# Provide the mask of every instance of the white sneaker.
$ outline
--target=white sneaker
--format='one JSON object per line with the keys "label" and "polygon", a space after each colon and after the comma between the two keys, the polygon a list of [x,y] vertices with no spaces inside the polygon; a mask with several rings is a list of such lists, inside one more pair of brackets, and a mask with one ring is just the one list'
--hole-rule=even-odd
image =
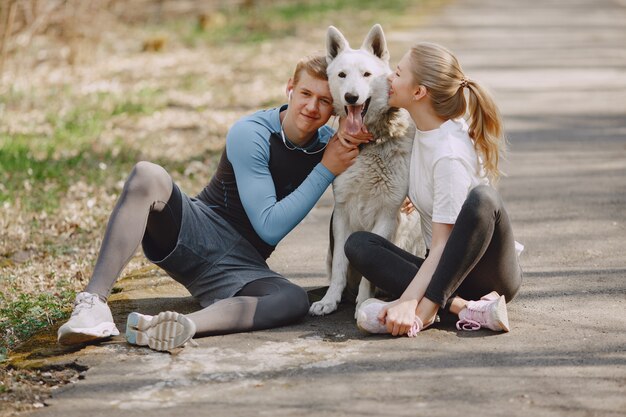
{"label": "white sneaker", "polygon": [[371,298],[364,301],[360,306],[357,312],[357,321],[356,321],[358,329],[365,333],[380,334],[388,333],[387,326],[378,320],[378,315],[384,306],[389,303],[375,298]]}
{"label": "white sneaker", "polygon": [[[390,303],[375,298],[371,298],[364,301],[359,308],[357,312],[357,325],[358,329],[365,333],[380,334],[389,333],[387,326],[378,320],[378,316],[383,308]],[[419,332],[425,329],[434,323],[439,321],[439,317],[437,314],[432,322],[425,325],[416,314],[414,323],[413,323],[407,334],[408,337],[416,337]]]}
{"label": "white sneaker", "polygon": [[70,319],[58,329],[58,342],[63,345],[69,345],[78,344],[119,335],[119,332],[115,325],[110,309],[106,303],[101,300],[97,294],[93,294],[86,292],[80,292],[76,297],[72,314]]}
{"label": "white sneaker", "polygon": [[196,324],[184,315],[176,312],[166,311],[168,312],[162,312],[155,316],[145,315],[135,312],[130,313],[127,320],[126,335],[127,343],[143,346],[147,346],[155,350],[162,351],[167,351],[175,348],[184,346],[196,334]]}

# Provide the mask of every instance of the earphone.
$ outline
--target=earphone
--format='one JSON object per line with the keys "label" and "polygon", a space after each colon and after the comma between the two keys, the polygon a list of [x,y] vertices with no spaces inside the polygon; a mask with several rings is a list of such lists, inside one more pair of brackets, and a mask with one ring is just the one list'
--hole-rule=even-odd
{"label": "earphone", "polygon": [[288,95],[288,100],[291,100],[293,90],[291,89],[290,88]]}

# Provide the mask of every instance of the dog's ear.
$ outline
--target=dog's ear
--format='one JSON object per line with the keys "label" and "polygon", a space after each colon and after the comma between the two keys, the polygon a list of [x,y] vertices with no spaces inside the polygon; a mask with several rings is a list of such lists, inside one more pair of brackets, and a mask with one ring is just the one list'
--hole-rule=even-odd
{"label": "dog's ear", "polygon": [[370,30],[361,47],[361,49],[371,52],[376,56],[386,62],[390,61],[389,60],[390,56],[387,46],[386,40],[384,35],[383,30],[380,24],[375,24]]}
{"label": "dog's ear", "polygon": [[328,26],[326,43],[327,49],[327,63],[329,64],[341,52],[345,49],[349,47],[349,45],[346,39],[338,29],[333,26]]}

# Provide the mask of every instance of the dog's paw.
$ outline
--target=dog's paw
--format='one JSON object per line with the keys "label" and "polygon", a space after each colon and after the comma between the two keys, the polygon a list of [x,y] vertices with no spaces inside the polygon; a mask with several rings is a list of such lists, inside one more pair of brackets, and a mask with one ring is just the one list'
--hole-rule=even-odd
{"label": "dog's paw", "polygon": [[331,302],[322,300],[312,304],[309,310],[309,315],[320,316],[325,315],[334,312],[337,308],[337,302]]}

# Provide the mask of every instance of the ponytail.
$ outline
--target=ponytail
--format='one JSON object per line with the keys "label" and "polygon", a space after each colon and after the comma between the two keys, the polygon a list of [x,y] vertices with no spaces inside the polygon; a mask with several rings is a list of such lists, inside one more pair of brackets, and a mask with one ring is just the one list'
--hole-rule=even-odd
{"label": "ponytail", "polygon": [[[481,156],[486,175],[495,183],[501,175],[498,166],[501,154],[505,152],[505,141],[503,135],[503,126],[499,112],[492,97],[487,90],[475,81],[466,78],[458,61],[451,51],[437,44],[423,42],[415,45],[410,50],[412,73],[415,83],[423,85],[427,88],[434,110],[438,116],[444,119],[453,119],[465,116],[469,112],[469,135],[473,140],[476,151]],[[464,87],[468,88],[469,104],[464,94]]]}
{"label": "ponytail", "polygon": [[475,81],[465,79],[467,82],[469,101],[468,111],[469,115],[469,135],[474,141],[474,146],[477,151],[483,158],[483,166],[487,175],[493,182],[497,182],[502,173],[498,167],[500,157],[506,150],[506,142],[503,136],[503,127],[501,117],[498,109],[490,93],[483,87]]}

